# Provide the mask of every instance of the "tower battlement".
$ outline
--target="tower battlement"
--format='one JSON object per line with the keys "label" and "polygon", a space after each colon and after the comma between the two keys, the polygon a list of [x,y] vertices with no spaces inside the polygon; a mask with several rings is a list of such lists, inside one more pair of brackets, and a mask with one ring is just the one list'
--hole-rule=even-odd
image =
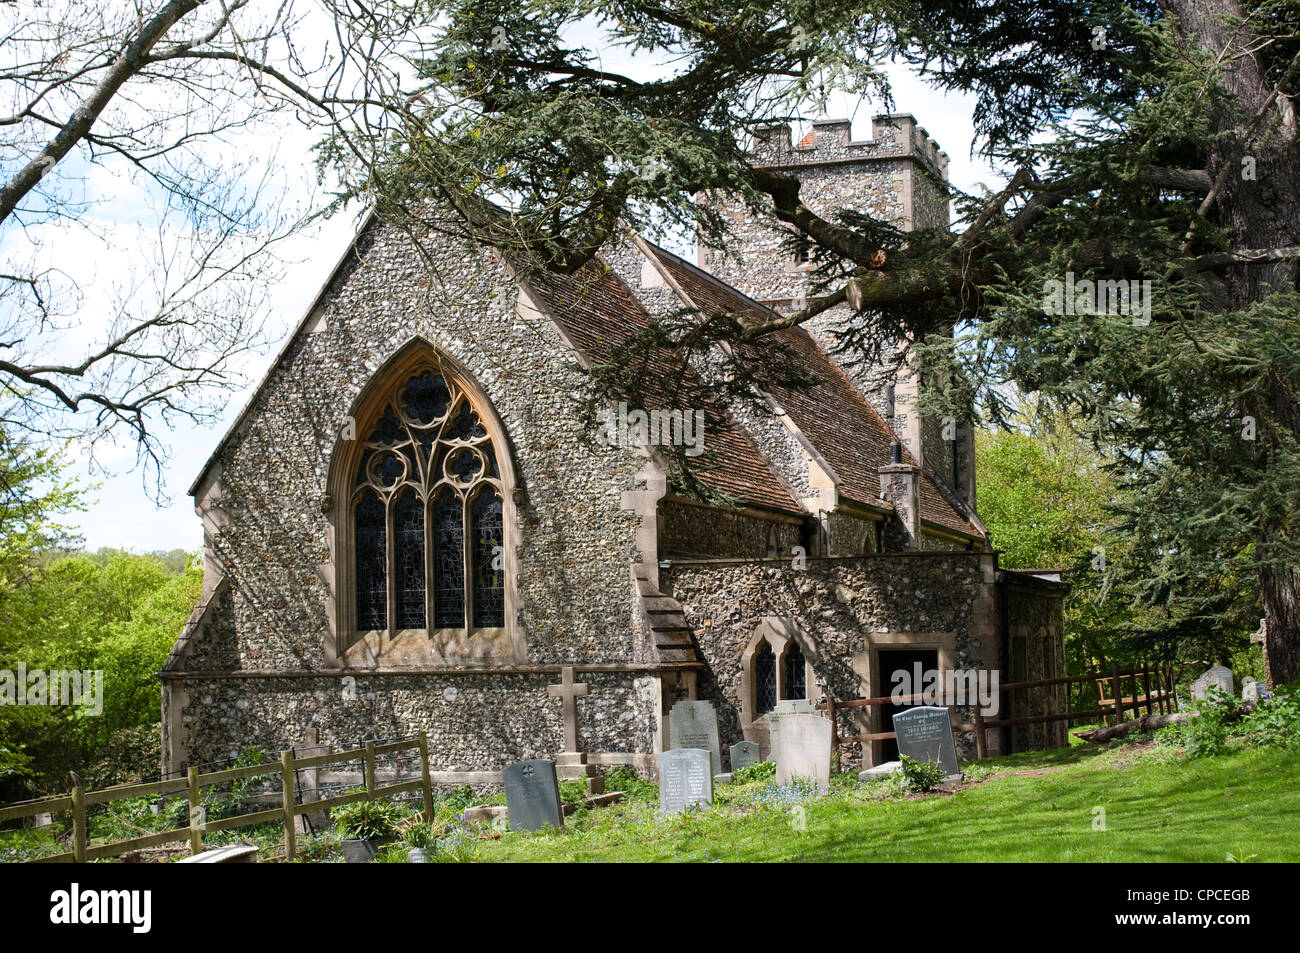
{"label": "tower battlement", "polygon": [[814,121],[806,135],[795,144],[790,124],[761,127],[754,132],[753,154],[764,167],[798,169],[816,166],[877,160],[914,159],[943,181],[947,180],[948,156],[910,113],[881,114],[872,119],[872,138],[865,140],[852,141],[850,119],[820,119]]}

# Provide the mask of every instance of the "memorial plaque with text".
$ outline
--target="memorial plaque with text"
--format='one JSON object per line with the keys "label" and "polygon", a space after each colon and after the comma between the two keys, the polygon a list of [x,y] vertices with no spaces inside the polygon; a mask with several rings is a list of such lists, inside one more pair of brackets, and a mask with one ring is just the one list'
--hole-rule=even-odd
{"label": "memorial plaque with text", "polygon": [[677,813],[695,804],[711,804],[713,794],[713,771],[710,751],[698,748],[681,748],[660,753],[657,758],[661,813]]}
{"label": "memorial plaque with text", "polygon": [[939,764],[949,776],[960,774],[950,718],[949,708],[943,707],[922,706],[893,715],[893,729],[895,733],[899,752],[919,762],[931,762]]}
{"label": "memorial plaque with text", "polygon": [[714,774],[721,774],[721,748],[716,713],[711,703],[706,701],[679,701],[673,705],[669,715],[670,749],[703,748],[711,753]]}

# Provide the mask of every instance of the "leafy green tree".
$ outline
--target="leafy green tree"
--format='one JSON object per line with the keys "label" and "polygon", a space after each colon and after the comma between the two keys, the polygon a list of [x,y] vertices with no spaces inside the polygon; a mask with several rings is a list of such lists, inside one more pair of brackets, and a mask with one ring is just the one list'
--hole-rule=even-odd
{"label": "leafy green tree", "polygon": [[[1011,419],[1011,428],[976,433],[979,511],[1005,568],[1058,568],[1071,587],[1064,606],[1065,637],[1069,669],[1076,674],[1145,659],[1181,659],[1190,663],[1229,658],[1246,650],[1258,616],[1258,587],[1252,575],[1215,574],[1206,566],[1200,589],[1153,607],[1140,596],[1149,568],[1135,557],[1135,547],[1125,528],[1126,515],[1141,504],[1141,493],[1134,497],[1110,460],[1077,434],[1065,419],[1037,410],[1022,409]],[[1238,668],[1250,658],[1238,656]]]}
{"label": "leafy green tree", "polygon": [[1118,489],[1103,457],[1072,434],[1066,426],[1042,414],[1026,413],[1017,416],[1014,429],[977,432],[976,439],[976,462],[980,518],[990,530],[993,544],[1001,553],[999,563],[1006,568],[1054,568],[1069,570],[1094,558],[1094,548],[1103,547],[1112,540],[1111,509]]}
{"label": "leafy green tree", "polygon": [[[1255,577],[1265,617],[1270,678],[1283,683],[1300,675],[1300,298],[1300,126],[1300,7],[1292,0],[865,0],[778,0],[761,4],[694,1],[443,0],[414,7],[390,0],[369,9],[382,28],[388,90],[375,90],[365,125],[334,130],[320,158],[344,179],[343,198],[364,198],[415,235],[457,233],[504,248],[524,268],[578,271],[611,239],[620,218],[641,229],[693,228],[709,246],[725,246],[729,226],[706,196],[722,192],[780,220],[817,247],[822,291],[803,309],[749,322],[725,313],[700,314],[696,323],[746,356],[772,349],[767,336],[847,301],[855,312],[840,338],[859,357],[879,358],[882,342],[909,342],[900,353],[939,386],[932,410],[1002,419],[1008,383],[1068,411],[1110,455],[1134,501],[1125,524],[1139,597],[1156,610],[1195,597],[1207,578]],[[1007,185],[993,194],[956,196],[958,228],[905,234],[860,209],[819,214],[802,201],[796,177],[754,164],[746,145],[760,127],[813,114],[826,91],[887,94],[878,64],[888,57],[910,61],[938,88],[973,93],[978,147],[1006,169]],[[622,56],[652,58],[654,69],[619,72],[574,36],[578,25],[594,23]],[[1170,637],[1209,619],[1214,599],[1192,615],[1171,613]],[[1075,281],[1138,282],[1100,297],[1076,295]],[[702,331],[693,325],[668,332],[680,347],[697,346]]]}
{"label": "leafy green tree", "polygon": [[[0,657],[11,670],[21,661],[29,669],[103,671],[102,713],[96,716],[70,707],[36,706],[0,708],[0,739],[8,751],[8,765],[0,765],[0,788],[10,795],[50,787],[69,769],[84,770],[113,752],[117,738],[134,729],[159,723],[159,688],[157,674],[201,591],[202,572],[196,560],[184,573],[172,573],[159,558],[117,551],[109,555],[102,551],[94,557],[79,554],[62,557],[33,572],[6,600],[0,638]],[[156,772],[157,764],[124,764],[120,781]]]}
{"label": "leafy green tree", "polygon": [[12,439],[0,429],[0,607],[8,589],[21,580],[31,565],[35,554],[72,542],[74,533],[65,520],[69,513],[86,510],[88,488],[79,486],[77,479],[66,475],[67,459],[58,448],[34,445],[31,441]]}

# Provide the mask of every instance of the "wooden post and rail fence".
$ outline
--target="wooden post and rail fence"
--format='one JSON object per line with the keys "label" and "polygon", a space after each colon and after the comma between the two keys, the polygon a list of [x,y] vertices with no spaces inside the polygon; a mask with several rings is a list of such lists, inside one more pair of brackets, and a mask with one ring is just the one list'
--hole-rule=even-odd
{"label": "wooden post and rail fence", "polygon": [[[1096,673],[1003,684],[999,685],[999,713],[1007,710],[1005,697],[1009,692],[1066,685],[1066,711],[1001,719],[984,717],[978,704],[972,705],[974,714],[972,723],[953,725],[953,731],[975,733],[977,758],[987,757],[987,730],[1057,722],[1111,717],[1116,725],[1125,721],[1124,711],[1131,708],[1135,718],[1144,706],[1147,714],[1177,711],[1173,662],[1144,663],[1134,671],[1123,673],[1117,663],[1109,673]],[[886,696],[840,701],[830,696],[817,709],[827,711],[832,727],[833,751],[842,743],[864,743],[895,739],[896,733],[889,731],[843,736],[838,735],[837,716],[838,711],[894,704],[931,704],[936,700],[933,694],[921,693],[900,697]],[[1069,685],[1096,681],[1100,692],[1099,708],[1080,711],[1069,711]],[[1125,695],[1122,688],[1125,680],[1129,681],[1131,694]],[[1158,687],[1153,691],[1152,678]]]}
{"label": "wooden post and rail fence", "polygon": [[[368,742],[361,748],[297,759],[292,750],[281,752],[279,761],[200,774],[197,767],[190,767],[187,777],[87,791],[76,774],[70,772],[71,792],[65,795],[43,798],[0,807],[0,822],[47,813],[72,811],[71,851],[35,859],[39,863],[82,862],[121,855],[129,851],[188,840],[191,855],[203,852],[203,833],[235,829],[270,822],[282,823],[287,859],[292,860],[296,852],[295,820],[298,816],[354,803],[419,791],[422,795],[424,817],[433,817],[433,799],[426,733],[415,738],[383,744]],[[92,845],[87,826],[87,807],[144,796],[184,793],[188,795],[190,825],[122,841]],[[277,774],[281,776],[282,794],[280,807],[207,821],[202,806],[202,790],[210,786]],[[364,790],[296,804],[296,771],[345,764],[360,759],[364,761]],[[381,756],[413,750],[419,749],[421,778],[382,786],[376,780],[376,759]]]}

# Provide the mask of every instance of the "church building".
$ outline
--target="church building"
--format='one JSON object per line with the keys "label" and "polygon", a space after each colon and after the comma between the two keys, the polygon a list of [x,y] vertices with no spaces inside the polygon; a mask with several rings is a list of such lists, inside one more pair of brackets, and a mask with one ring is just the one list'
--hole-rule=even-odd
{"label": "church building", "polygon": [[[190,489],[205,530],[204,594],[161,672],[164,771],[222,759],[255,745],[271,751],[310,744],[345,746],[427,732],[435,781],[492,783],[504,765],[528,757],[653,771],[655,753],[668,746],[668,711],[680,698],[712,701],[725,748],[747,738],[767,752],[772,714],[782,702],[889,696],[897,672],[994,673],[1004,683],[1063,676],[1062,584],[1047,576],[1003,570],[977,511],[972,431],[916,412],[920,383],[849,366],[834,355],[835,313],[771,336],[812,385],[762,379],[758,401],[725,397],[716,361],[654,348],[636,350],[651,386],[595,415],[588,369],[628,355],[622,345],[661,316],[726,312],[761,320],[794,308],[809,291],[810,253],[791,253],[787,227],[739,206],[726,208],[733,242],[688,261],[629,231],[577,275],[526,275],[503,253],[434,234],[420,239],[371,215]],[[755,141],[756,162],[799,175],[806,203],[822,214],[850,206],[910,229],[947,226],[946,157],[909,114],[876,117],[869,140],[853,141],[849,121],[820,120],[795,144],[788,126],[769,129]],[[1064,744],[1064,722],[986,731],[989,753]],[[1002,694],[999,719],[1064,710],[1064,691],[1031,687]],[[893,706],[841,709],[835,727],[841,738],[889,732]],[[888,738],[841,744],[840,767],[868,766],[895,756]],[[974,756],[974,732],[960,731],[959,752]],[[954,707],[954,723],[970,723],[970,705]],[[684,479],[675,451],[692,462]]]}

